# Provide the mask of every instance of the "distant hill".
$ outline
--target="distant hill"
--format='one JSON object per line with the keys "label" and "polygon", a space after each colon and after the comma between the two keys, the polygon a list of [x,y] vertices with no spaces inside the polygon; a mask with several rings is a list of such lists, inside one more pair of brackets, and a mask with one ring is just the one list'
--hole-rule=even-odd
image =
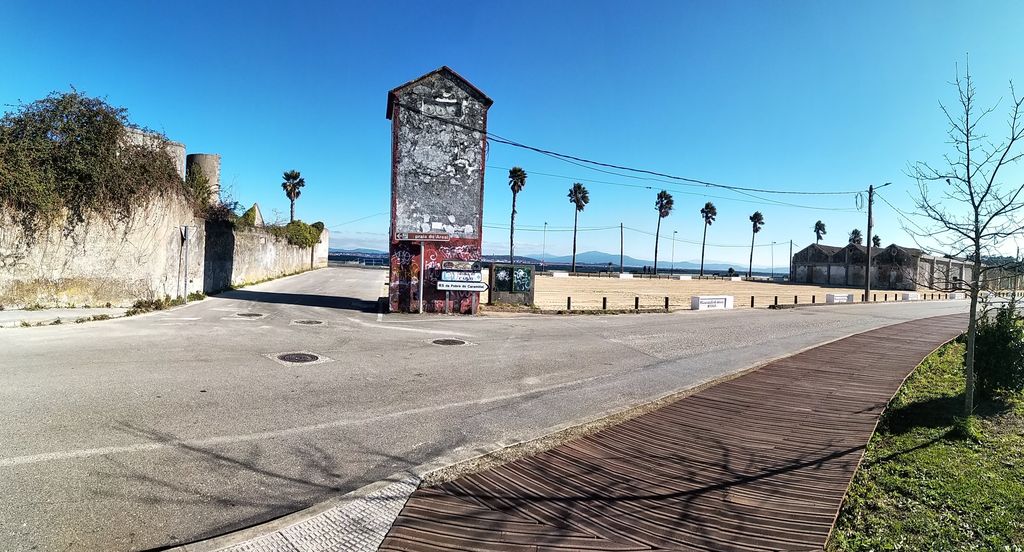
{"label": "distant hill", "polygon": [[[577,264],[598,265],[607,266],[609,262],[614,266],[619,266],[620,258],[618,254],[595,251],[588,251],[576,254]],[[727,271],[730,267],[738,271],[745,268],[745,264],[731,263],[710,260],[705,262],[705,271]],[[634,267],[653,266],[654,260],[637,259],[629,256],[623,256],[622,263],[628,267]],[[571,255],[561,256],[547,255],[544,260],[549,264],[569,264],[573,261]],[[676,261],[675,268],[682,270],[699,270],[700,264],[688,261]],[[670,258],[659,257],[659,268],[667,268],[672,264]],[[755,267],[755,269],[766,269],[770,271],[770,267]]]}
{"label": "distant hill", "polygon": [[344,249],[339,249],[331,248],[329,250],[329,254],[351,254],[374,255],[380,255],[385,256],[389,253],[381,250],[364,248]]}
{"label": "distant hill", "polygon": [[[588,251],[577,254],[577,267],[607,267],[610,262],[613,267],[619,267],[619,255],[598,251]],[[525,264],[565,266],[570,266],[572,261],[571,255],[547,255],[531,254],[522,256],[516,255],[515,262]],[[385,251],[366,248],[356,248],[352,249],[329,249],[330,256],[337,258],[387,258],[389,254]],[[709,260],[704,267],[706,272],[724,272],[731,268],[739,272],[746,272],[746,263],[731,263]],[[646,266],[653,266],[653,260],[646,260],[625,256],[622,260],[626,267],[638,268]],[[699,271],[700,264],[690,261],[679,261],[675,263],[675,268],[680,271]],[[482,255],[482,262],[508,262],[508,255]],[[670,259],[659,258],[659,269],[669,269],[672,264]],[[771,266],[755,266],[754,271],[761,273],[771,272]],[[788,269],[788,264],[775,269],[775,273],[785,273]]]}

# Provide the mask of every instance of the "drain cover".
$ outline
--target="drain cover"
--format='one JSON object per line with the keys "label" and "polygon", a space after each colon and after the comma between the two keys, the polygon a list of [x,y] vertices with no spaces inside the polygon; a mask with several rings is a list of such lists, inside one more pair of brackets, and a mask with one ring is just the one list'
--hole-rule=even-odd
{"label": "drain cover", "polygon": [[308,363],[320,360],[320,356],[310,353],[285,353],[276,356],[276,358],[284,362],[293,363]]}
{"label": "drain cover", "polygon": [[238,313],[236,316],[244,318],[259,318],[264,316],[263,314],[259,313]]}
{"label": "drain cover", "polygon": [[464,345],[467,343],[460,339],[449,338],[433,339],[432,343],[436,345],[447,346],[455,346]]}
{"label": "drain cover", "polygon": [[323,324],[323,321],[319,320],[296,320],[292,323],[300,325],[319,325]]}
{"label": "drain cover", "polygon": [[288,352],[263,354],[262,356],[266,357],[283,366],[294,366],[299,365],[306,366],[315,365],[333,362],[333,359],[323,355],[307,351],[292,351]]}

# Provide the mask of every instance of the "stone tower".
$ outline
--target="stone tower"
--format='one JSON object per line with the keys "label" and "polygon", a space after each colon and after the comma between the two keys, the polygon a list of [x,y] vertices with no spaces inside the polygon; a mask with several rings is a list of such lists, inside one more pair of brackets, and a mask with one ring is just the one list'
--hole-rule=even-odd
{"label": "stone tower", "polygon": [[486,141],[486,114],[493,101],[450,68],[444,66],[388,92],[387,117],[392,123],[390,266],[390,307],[392,312],[417,312],[422,288],[424,311],[475,314],[479,304],[479,293],[466,291],[443,292],[436,289],[444,260],[479,261],[481,256],[483,191]]}
{"label": "stone tower", "polygon": [[208,180],[211,193],[210,202],[213,206],[220,202],[220,170],[221,156],[217,154],[196,153],[187,155],[186,162],[186,177],[192,173],[195,167],[199,167],[204,175]]}

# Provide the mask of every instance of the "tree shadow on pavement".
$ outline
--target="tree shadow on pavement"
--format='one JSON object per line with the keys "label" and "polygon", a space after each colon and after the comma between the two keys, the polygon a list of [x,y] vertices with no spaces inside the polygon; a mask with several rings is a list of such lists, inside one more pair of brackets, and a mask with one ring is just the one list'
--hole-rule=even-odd
{"label": "tree shadow on pavement", "polygon": [[[145,472],[128,461],[119,460],[112,456],[105,458],[111,469],[92,472],[99,483],[94,491],[95,495],[124,501],[124,507],[134,509],[141,504],[161,512],[168,504],[187,514],[177,519],[162,520],[160,525],[179,532],[160,542],[141,543],[145,550],[159,551],[218,536],[277,519],[383,478],[445,452],[449,447],[416,449],[411,458],[392,454],[346,439],[340,448],[338,438],[331,441],[338,452],[332,452],[315,439],[304,439],[301,443],[288,446],[286,463],[270,460],[271,452],[263,441],[200,445],[172,434],[122,421],[116,427],[127,434],[148,442],[164,444],[180,455],[168,463],[168,470],[148,468]],[[229,515],[207,520],[207,524],[195,524],[193,517],[210,508],[229,510]],[[189,465],[192,476],[183,479],[172,465]],[[239,484],[258,488],[257,492],[237,492]],[[455,447],[464,442],[464,435],[457,431]],[[353,456],[357,458],[358,472],[351,473]],[[131,489],[129,494],[118,489],[127,481]]]}
{"label": "tree shadow on pavement", "polygon": [[[550,450],[417,492],[406,507],[415,509],[415,520],[399,520],[380,550],[401,550],[404,540],[416,534],[460,535],[460,530],[445,529],[473,523],[474,529],[493,533],[492,550],[500,550],[505,528],[532,525],[530,545],[563,547],[589,541],[595,550],[720,550],[724,540],[758,549],[785,549],[802,540],[805,548],[823,547],[847,484],[865,446],[832,442],[811,450],[791,451],[738,447],[708,436],[693,448],[681,443],[664,442],[660,452],[628,445],[629,431],[623,428],[622,439],[615,447],[592,436],[569,442]],[[807,509],[793,505],[810,499]],[[833,499],[815,501],[823,492]],[[446,500],[452,502],[447,506],[436,506]],[[403,533],[407,523],[413,533]],[[772,533],[786,534],[777,540]]]}
{"label": "tree shadow on pavement", "polygon": [[380,299],[371,301],[357,298],[340,296],[260,291],[256,291],[240,289],[225,291],[217,295],[217,297],[246,301],[276,304],[287,304],[303,306],[321,307],[369,313],[376,313],[380,311],[381,305]]}

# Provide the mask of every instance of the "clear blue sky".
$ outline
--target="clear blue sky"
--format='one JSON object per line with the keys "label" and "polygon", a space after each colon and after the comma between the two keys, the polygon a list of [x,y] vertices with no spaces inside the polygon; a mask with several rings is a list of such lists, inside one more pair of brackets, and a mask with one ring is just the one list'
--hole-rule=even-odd
{"label": "clear blue sky", "polygon": [[[389,200],[390,126],[385,116],[387,90],[442,65],[450,65],[493,98],[488,130],[521,142],[584,157],[734,185],[795,190],[849,190],[892,181],[883,196],[908,211],[913,183],[904,173],[909,161],[941,159],[946,129],[937,102],[955,100],[949,82],[968,52],[983,104],[1008,96],[1008,80],[1024,77],[1021,34],[1024,4],[1017,2],[482,2],[133,2],[110,3],[7,1],[3,8],[4,31],[0,36],[0,101],[6,108],[71,86],[129,109],[132,119],[186,144],[189,152],[221,153],[223,186],[243,205],[259,202],[266,214],[288,212],[279,177],[284,169],[300,169],[308,184],[296,206],[299,217],[332,225],[334,246],[386,248]],[[506,168],[518,163],[531,174],[519,201],[517,253],[541,253],[543,233],[527,231],[548,222],[553,229],[572,226],[572,209],[565,195],[574,179],[587,184],[592,201],[581,217],[581,227],[627,226],[653,232],[657,216],[653,205],[660,183],[647,190],[582,180],[639,183],[497,144],[491,147],[485,187],[485,253],[507,253],[507,227],[510,207]],[[767,203],[727,191],[667,185],[676,198],[676,211],[663,222],[662,235],[699,242],[702,225],[698,210],[710,198],[720,210],[707,242],[740,247],[709,247],[708,258],[745,266],[750,238],[748,215],[759,208],[768,222],[756,240],[762,245],[776,240],[775,264],[784,267],[789,239],[801,247],[813,240],[812,225],[819,218],[828,225],[827,242],[842,244],[851,228],[865,228],[863,212],[804,209]],[[912,244],[889,206],[878,204],[875,228],[885,242]],[[579,250],[618,250],[618,230],[580,232]],[[856,209],[853,197],[794,196],[779,199],[816,207]],[[631,231],[626,233],[626,254],[651,259],[654,237]],[[547,235],[546,252],[565,255],[571,250],[571,232],[551,230]],[[699,245],[676,242],[676,261],[699,259]],[[758,247],[754,264],[768,265],[771,248]],[[992,121],[992,131],[1002,131],[1002,109]],[[671,242],[663,241],[661,259],[669,261]]]}

